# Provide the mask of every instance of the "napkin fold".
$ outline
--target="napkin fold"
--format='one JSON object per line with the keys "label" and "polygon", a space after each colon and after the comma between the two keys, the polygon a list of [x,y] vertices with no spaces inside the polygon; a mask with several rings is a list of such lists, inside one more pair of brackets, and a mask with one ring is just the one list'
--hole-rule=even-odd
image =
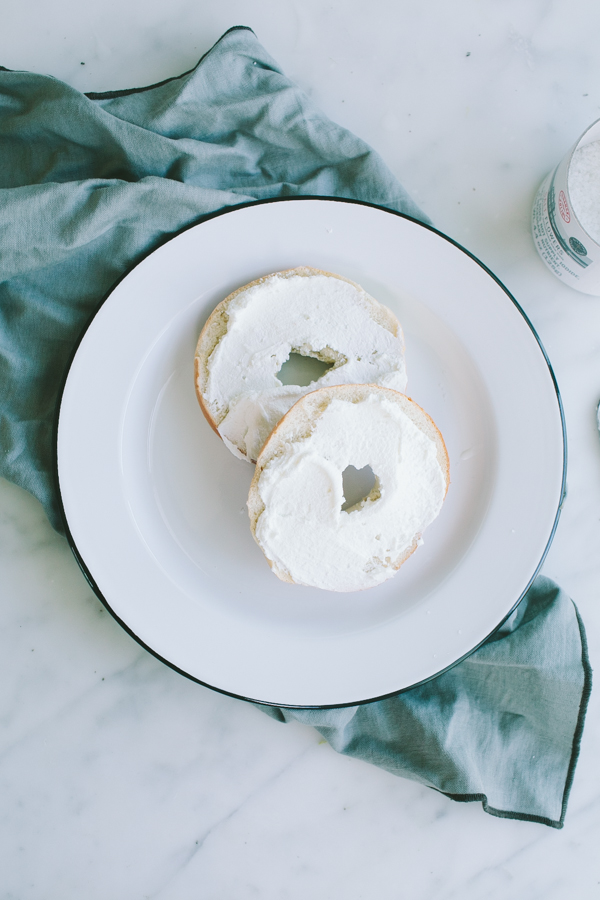
{"label": "napkin fold", "polygon": [[[85,95],[51,77],[0,69],[0,370],[3,378],[0,402],[0,474],[30,491],[42,502],[55,529],[63,531],[53,472],[53,423],[62,379],[79,335],[107,292],[133,265],[175,233],[214,211],[259,199],[299,195],[333,196],[372,202],[428,222],[371,147],[330,120],[284,75],[247,27],[231,28],[190,72],[146,88]],[[480,649],[451,670],[424,685],[388,699],[351,708],[318,710],[260,708],[284,722],[292,718],[313,724],[339,752],[355,756],[436,789],[457,800],[481,800],[487,812],[561,827],[576,763],[591,681],[584,629],[572,601],[550,581],[539,576],[509,620]]]}
{"label": "napkin fold", "polygon": [[282,722],[293,718],[315,727],[338,752],[366,760],[400,776],[410,778],[437,790],[458,801],[482,801],[485,811],[497,816],[529,820],[556,827],[562,827],[577,758],[591,682],[584,627],[570,598],[551,580],[539,575],[513,614],[488,641],[464,661],[429,682],[388,699],[344,709],[324,710],[263,709]]}

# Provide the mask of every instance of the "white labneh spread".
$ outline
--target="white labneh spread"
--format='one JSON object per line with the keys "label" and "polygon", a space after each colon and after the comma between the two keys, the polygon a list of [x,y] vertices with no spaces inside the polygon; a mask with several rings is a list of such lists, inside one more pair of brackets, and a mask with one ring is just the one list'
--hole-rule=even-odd
{"label": "white labneh spread", "polygon": [[[299,398],[318,388],[342,384],[373,383],[403,392],[407,386],[402,335],[396,336],[372,317],[373,301],[361,288],[336,277],[317,274],[308,276],[271,276],[239,293],[229,304],[227,330],[208,359],[208,376],[204,397],[226,444],[236,455],[255,460],[273,428]],[[292,353],[316,357],[335,365],[320,378],[307,386],[282,385],[276,375]]]}
{"label": "white labneh spread", "polygon": [[578,148],[573,154],[568,173],[568,186],[574,211],[585,229],[597,243],[600,243],[600,141],[595,141]]}
{"label": "white labneh spread", "polygon": [[[335,591],[355,591],[380,584],[394,575],[394,565],[439,513],[446,491],[446,478],[438,461],[436,444],[414,424],[398,404],[372,393],[366,399],[356,403],[334,398],[320,416],[310,437],[288,443],[283,454],[272,459],[261,474],[257,488],[265,507],[258,519],[255,536],[265,554],[281,572],[289,574],[294,582]],[[376,478],[375,486],[367,499],[346,511],[341,510],[344,503],[342,473],[350,464],[358,469],[370,466]]]}

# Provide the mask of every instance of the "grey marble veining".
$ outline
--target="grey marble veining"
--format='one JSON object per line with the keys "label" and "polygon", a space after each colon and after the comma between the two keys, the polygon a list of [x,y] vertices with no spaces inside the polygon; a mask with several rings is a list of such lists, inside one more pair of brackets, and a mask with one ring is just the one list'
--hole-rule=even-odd
{"label": "grey marble veining", "polygon": [[[0,726],[0,899],[5,900],[222,900],[322,900],[334,897],[425,900],[591,900],[599,895],[600,806],[598,700],[593,693],[565,830],[485,816],[479,804],[457,804],[421,786],[336,754],[309,727],[276,724],[253,707],[197,686],[161,664],[134,642],[100,605],[83,578],[64,540],[53,533],[35,499],[5,482],[0,483]],[[585,618],[593,664],[600,650],[600,443],[594,419],[600,392],[600,301],[561,286],[537,257],[529,233],[529,208],[538,185],[587,125],[600,116],[599,6],[588,0],[553,5],[541,0],[464,0],[459,5],[433,0],[428,4],[305,0],[208,0],[203,6],[189,0],[110,0],[82,5],[72,0],[25,0],[2,11],[0,65],[52,74],[83,90],[108,90],[151,83],[189,69],[228,26],[249,24],[267,49],[328,114],[372,144],[435,223],[487,263],[523,305],[547,348],[561,389],[569,434],[569,495],[544,570],[572,595]]]}

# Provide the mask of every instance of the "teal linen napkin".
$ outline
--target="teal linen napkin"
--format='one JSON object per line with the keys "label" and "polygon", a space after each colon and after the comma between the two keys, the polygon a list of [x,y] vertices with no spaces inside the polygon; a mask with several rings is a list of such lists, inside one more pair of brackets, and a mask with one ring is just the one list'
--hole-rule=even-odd
{"label": "teal linen napkin", "polygon": [[[0,69],[0,364],[3,384],[0,400],[0,474],[30,491],[41,500],[55,529],[62,530],[59,501],[54,487],[52,432],[57,399],[63,375],[82,328],[112,285],[132,266],[172,234],[216,210],[259,199],[298,195],[324,195],[369,201],[427,221],[377,155],[357,137],[331,122],[288,80],[248,28],[231,28],[191,72],[147,88],[85,95],[51,77]],[[389,699],[357,707],[332,710],[262,709],[283,721],[294,718],[314,725],[336,749],[432,787],[457,800],[481,800],[488,812],[562,827],[591,683],[583,628],[572,601],[549,580],[539,577],[509,621],[475,654],[431,682]]]}

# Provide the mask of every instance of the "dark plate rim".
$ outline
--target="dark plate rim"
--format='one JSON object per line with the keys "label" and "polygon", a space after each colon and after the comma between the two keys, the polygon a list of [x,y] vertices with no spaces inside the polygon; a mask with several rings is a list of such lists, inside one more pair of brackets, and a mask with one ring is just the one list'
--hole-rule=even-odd
{"label": "dark plate rim", "polygon": [[[520,304],[498,277],[480,260],[460,244],[434,227],[406,214],[380,205],[353,199],[312,195],[278,197],[246,202],[207,214],[160,241],[141,259],[128,268],[106,293],[88,320],[75,344],[65,370],[59,390],[53,428],[53,474],[60,513],[67,541],[84,576],[92,589],[109,613],[134,640],[157,659],[186,678],[212,690],[242,700],[267,707],[293,709],[330,709],[352,707],[387,699],[413,689],[438,677],[456,666],[470,656],[501,628],[523,599],[541,568],[554,538],[566,493],[567,449],[567,437],[565,417],[560,391],[552,366],[538,333]],[[266,204],[298,202],[319,201],[352,204],[367,207],[405,219],[435,234],[462,252],[487,273],[498,285],[520,313],[535,339],[547,365],[555,391],[560,417],[563,442],[563,464],[560,496],[554,521],[546,546],[526,587],[507,613],[491,632],[469,651],[452,663],[427,678],[400,689],[377,696],[344,703],[303,706],[262,700],[225,690],[193,676],[163,657],[141,639],[114,611],[96,583],[79,550],[71,532],[62,500],[58,467],[58,436],[63,395],[70,370],[83,339],[98,312],[120,283],[125,278],[154,251],[188,230],[215,218],[237,212],[242,209]]]}

